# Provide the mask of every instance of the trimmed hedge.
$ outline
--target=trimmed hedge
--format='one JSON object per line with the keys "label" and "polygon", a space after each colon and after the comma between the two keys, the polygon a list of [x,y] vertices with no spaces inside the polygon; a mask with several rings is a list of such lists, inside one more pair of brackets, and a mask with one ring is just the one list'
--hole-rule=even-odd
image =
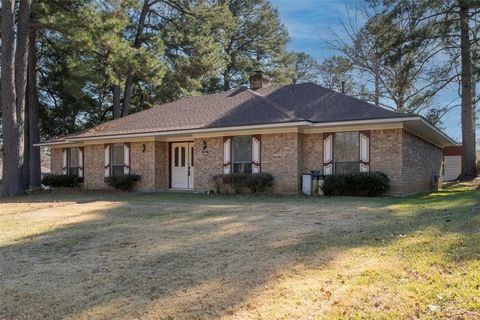
{"label": "trimmed hedge", "polygon": [[231,174],[221,175],[217,175],[213,177],[214,182],[218,193],[229,193],[229,189],[235,193],[239,194],[248,191],[251,193],[260,193],[266,191],[273,186],[273,175],[266,173],[252,174],[246,173],[233,173]]}
{"label": "trimmed hedge", "polygon": [[59,188],[63,187],[72,188],[77,187],[84,180],[75,175],[64,175],[50,174],[44,176],[41,182],[43,185],[48,186],[55,188]]}
{"label": "trimmed hedge", "polygon": [[390,186],[390,180],[387,175],[381,172],[367,172],[363,173],[358,173],[338,175],[330,175],[325,177],[322,189],[325,195],[334,196],[378,196],[389,190]]}
{"label": "trimmed hedge", "polygon": [[107,184],[113,187],[118,190],[126,191],[130,191],[134,188],[136,183],[141,180],[141,176],[136,174],[127,174],[123,175],[113,176],[107,178],[106,180]]}

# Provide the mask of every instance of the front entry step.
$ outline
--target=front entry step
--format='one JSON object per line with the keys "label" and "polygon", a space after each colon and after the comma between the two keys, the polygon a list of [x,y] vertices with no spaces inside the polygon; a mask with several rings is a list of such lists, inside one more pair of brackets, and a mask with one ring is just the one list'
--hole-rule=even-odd
{"label": "front entry step", "polygon": [[163,192],[176,193],[199,193],[199,192],[192,189],[184,189],[177,188],[173,189],[169,189]]}

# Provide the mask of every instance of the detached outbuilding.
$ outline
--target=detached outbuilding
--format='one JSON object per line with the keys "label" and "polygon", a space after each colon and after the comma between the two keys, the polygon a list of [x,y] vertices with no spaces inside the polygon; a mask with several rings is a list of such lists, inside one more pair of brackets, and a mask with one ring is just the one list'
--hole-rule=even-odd
{"label": "detached outbuilding", "polygon": [[447,146],[443,148],[443,181],[453,181],[457,179],[460,175],[462,170],[463,156],[463,145],[456,145],[452,146]]}

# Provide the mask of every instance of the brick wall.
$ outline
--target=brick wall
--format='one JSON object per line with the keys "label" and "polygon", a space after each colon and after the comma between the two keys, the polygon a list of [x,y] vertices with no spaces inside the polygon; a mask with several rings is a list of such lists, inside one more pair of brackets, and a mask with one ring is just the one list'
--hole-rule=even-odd
{"label": "brick wall", "polygon": [[392,129],[388,130],[375,130],[371,131],[371,146],[370,150],[371,158],[371,170],[384,172],[390,177],[391,183],[391,189],[387,195],[404,195],[422,192],[432,191],[434,188],[432,184],[432,178],[434,174],[439,174],[441,169],[442,153],[441,149],[401,129]]}
{"label": "brick wall", "polygon": [[104,182],[104,144],[97,144],[95,145],[88,145],[84,147],[84,184],[85,188],[90,190],[107,189],[111,188]]}
{"label": "brick wall", "polygon": [[[217,137],[213,138],[194,139],[194,190],[201,192],[215,190],[212,178],[215,175],[223,173],[223,137]],[[203,155],[203,142],[204,140],[207,144],[208,155]]]}
{"label": "brick wall", "polygon": [[261,158],[262,172],[272,174],[274,178],[274,183],[273,192],[284,193],[297,193],[300,189],[300,167],[302,163],[302,136],[297,133],[282,133],[280,134],[270,134],[262,135],[261,139]]}
{"label": "brick wall", "polygon": [[51,159],[50,166],[51,174],[61,174],[63,173],[62,169],[63,155],[63,148],[52,148],[51,151]]}
{"label": "brick wall", "polygon": [[299,173],[307,173],[313,170],[318,170],[322,172],[323,170],[323,133],[315,133],[311,134],[303,134],[303,145],[302,149],[303,157],[303,167]]}
{"label": "brick wall", "polygon": [[[156,149],[155,142],[151,141],[149,142],[136,142],[130,144],[130,155],[131,153],[130,162],[131,167],[130,172],[133,174],[137,174],[141,176],[141,180],[137,183],[136,188],[138,190],[155,190],[155,166],[156,168],[155,157]],[[143,145],[145,145],[145,150],[143,150]]]}
{"label": "brick wall", "polygon": [[[388,195],[400,195],[433,190],[432,176],[439,173],[442,159],[442,150],[401,129],[371,130],[370,151],[370,170],[385,172],[391,178],[391,189]],[[262,172],[272,174],[275,180],[273,191],[279,193],[296,193],[300,191],[301,173],[322,169],[323,147],[322,134],[281,133],[261,135],[261,158]],[[168,142],[131,142],[131,172],[142,175],[142,180],[137,187],[142,190],[167,190],[169,177]],[[203,192],[215,189],[212,176],[223,173],[223,136],[222,137],[194,139],[194,187],[196,191]],[[85,185],[86,189],[104,189],[108,188],[104,182],[104,144],[84,146]],[[51,172],[61,174],[62,156],[62,148],[53,148],[51,152]],[[208,156],[203,154],[203,140],[207,143]],[[147,149],[143,153],[143,143]]]}
{"label": "brick wall", "polygon": [[426,192],[434,190],[434,186],[432,181],[435,174],[440,176],[442,160],[442,149],[405,131],[403,133],[403,178],[405,179],[402,190],[404,194],[408,194],[420,192]]}
{"label": "brick wall", "polygon": [[388,193],[388,195],[398,195],[402,194],[403,190],[402,163],[403,165],[403,140],[402,129],[386,129],[384,130],[372,130],[370,133],[370,171],[379,171],[388,175],[391,182],[391,189]]}
{"label": "brick wall", "polygon": [[166,142],[155,142],[155,189],[160,190],[167,190],[169,187],[169,153],[168,148],[169,144]]}

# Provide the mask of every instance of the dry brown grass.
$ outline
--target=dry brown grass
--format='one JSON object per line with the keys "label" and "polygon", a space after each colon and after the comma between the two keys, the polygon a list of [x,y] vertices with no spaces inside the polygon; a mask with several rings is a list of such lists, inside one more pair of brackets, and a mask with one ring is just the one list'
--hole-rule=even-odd
{"label": "dry brown grass", "polygon": [[125,195],[82,193],[75,195],[34,195],[0,203],[0,259],[1,301],[0,318],[13,319],[57,318],[74,319],[284,319],[351,318],[480,317],[479,281],[480,253],[478,191],[464,191],[401,199],[376,199],[342,198],[319,199],[267,197],[231,197],[192,195]]}

